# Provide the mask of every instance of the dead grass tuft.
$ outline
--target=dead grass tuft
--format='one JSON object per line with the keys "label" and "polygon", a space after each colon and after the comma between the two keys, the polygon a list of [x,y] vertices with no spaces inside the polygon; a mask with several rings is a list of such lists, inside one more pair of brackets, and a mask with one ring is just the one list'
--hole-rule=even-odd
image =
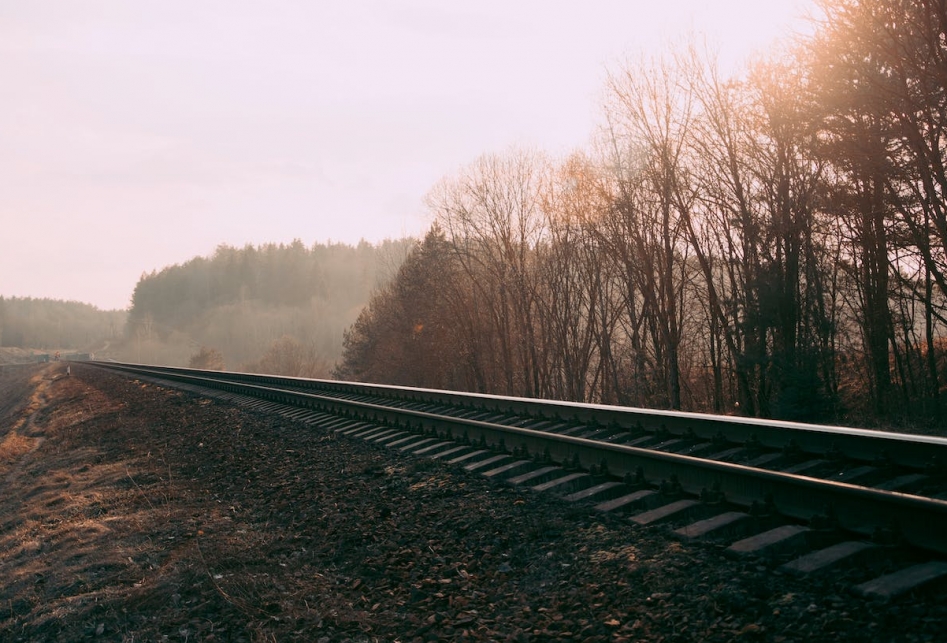
{"label": "dead grass tuft", "polygon": [[27,453],[32,450],[38,441],[37,439],[23,436],[15,432],[9,432],[0,443],[0,465],[7,464],[11,464]]}

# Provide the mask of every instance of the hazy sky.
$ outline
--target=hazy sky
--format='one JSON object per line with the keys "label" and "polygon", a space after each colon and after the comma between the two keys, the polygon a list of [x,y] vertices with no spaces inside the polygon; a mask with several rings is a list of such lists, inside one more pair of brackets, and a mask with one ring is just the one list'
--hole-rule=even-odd
{"label": "hazy sky", "polygon": [[214,251],[218,244],[337,241],[353,242],[423,234],[429,224],[422,200],[434,183],[484,154],[524,144],[558,155],[585,146],[598,118],[606,70],[693,32],[719,44],[727,61],[738,61],[783,34],[807,30],[808,0],[578,0],[220,1],[170,0],[42,1],[0,0],[0,295],[80,300],[105,308],[125,308],[140,274]]}

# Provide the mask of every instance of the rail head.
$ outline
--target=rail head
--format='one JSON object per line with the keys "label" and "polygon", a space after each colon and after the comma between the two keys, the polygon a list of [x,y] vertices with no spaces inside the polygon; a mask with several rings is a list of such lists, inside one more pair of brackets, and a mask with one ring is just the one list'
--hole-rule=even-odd
{"label": "rail head", "polygon": [[158,372],[187,374],[212,379],[219,378],[260,384],[287,385],[315,391],[333,391],[346,394],[378,395],[404,401],[457,405],[527,416],[539,419],[554,419],[616,427],[627,430],[659,430],[675,436],[692,436],[704,440],[722,439],[735,444],[754,442],[761,446],[776,449],[796,448],[807,453],[826,455],[841,452],[848,458],[869,462],[885,460],[897,465],[918,469],[947,471],[947,437],[902,433],[731,416],[525,398],[420,388],[267,375],[121,363],[107,363],[111,368],[144,369]]}

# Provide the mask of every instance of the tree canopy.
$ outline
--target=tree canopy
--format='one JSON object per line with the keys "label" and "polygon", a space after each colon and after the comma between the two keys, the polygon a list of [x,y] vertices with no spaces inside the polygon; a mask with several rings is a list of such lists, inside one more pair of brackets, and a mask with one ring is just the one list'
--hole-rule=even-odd
{"label": "tree canopy", "polygon": [[222,245],[209,257],[201,257],[143,275],[135,288],[125,330],[124,358],[137,362],[183,364],[200,357],[202,348],[217,352],[229,369],[255,368],[278,362],[262,360],[284,336],[304,347],[324,375],[341,353],[343,331],[355,319],[372,294],[396,269],[414,241],[407,239],[375,245],[317,244],[307,248],[299,239],[290,244],[270,244],[238,248]]}
{"label": "tree canopy", "polygon": [[47,350],[68,350],[93,351],[119,339],[126,319],[125,311],[103,311],[89,304],[71,301],[14,297],[8,298],[0,297],[0,347]]}
{"label": "tree canopy", "polygon": [[692,45],[661,57],[628,63],[608,75],[601,133],[591,148],[558,160],[522,148],[484,156],[433,188],[428,204],[437,226],[412,253],[392,283],[377,292],[347,335],[338,376],[426,386],[445,386],[486,392],[822,421],[936,420],[943,414],[944,334],[947,318],[947,4],[944,0],[826,0],[815,33],[774,58],[758,60],[735,77],[723,78],[710,51]]}

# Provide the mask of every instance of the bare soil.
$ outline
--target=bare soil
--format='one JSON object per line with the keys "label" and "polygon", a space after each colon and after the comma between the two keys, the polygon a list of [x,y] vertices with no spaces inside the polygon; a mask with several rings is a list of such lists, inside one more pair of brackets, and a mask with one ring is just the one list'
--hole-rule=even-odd
{"label": "bare soil", "polygon": [[53,364],[0,371],[0,641],[551,641],[942,641],[947,623],[947,596],[942,589],[881,605],[850,596],[840,580],[789,578],[754,560],[728,560],[718,545],[677,542],[660,528],[648,529],[546,496],[525,492],[424,459],[401,456],[301,424],[106,373],[91,366]]}

